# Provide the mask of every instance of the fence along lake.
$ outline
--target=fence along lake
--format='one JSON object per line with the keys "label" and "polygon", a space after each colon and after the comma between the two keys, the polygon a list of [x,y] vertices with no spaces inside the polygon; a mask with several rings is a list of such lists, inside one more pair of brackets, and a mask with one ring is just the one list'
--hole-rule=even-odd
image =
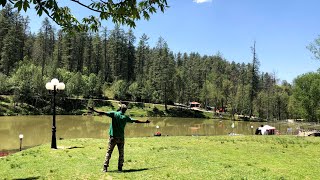
{"label": "fence along lake", "polygon": [[[135,137],[153,137],[156,131],[160,131],[162,136],[204,136],[227,135],[231,133],[242,135],[253,135],[256,128],[263,124],[267,124],[275,127],[282,134],[295,134],[298,129],[301,128],[301,124],[282,122],[255,122],[237,121],[213,119],[177,118],[167,117],[153,117],[149,118],[145,117],[141,118],[135,117],[134,119],[144,120],[148,119],[152,122],[148,124],[127,123],[125,134],[126,138]],[[19,133],[23,134],[22,147],[25,148],[31,147],[51,142],[52,130],[52,116],[2,116],[0,119],[0,151],[7,150],[15,150],[19,149],[20,144]],[[56,115],[57,143],[59,147],[59,141],[64,139],[85,138],[102,138],[107,139],[108,135],[109,125],[111,121],[111,118],[104,116],[84,116]],[[232,123],[234,123],[234,128],[232,128]],[[289,128],[292,132],[287,132]]]}

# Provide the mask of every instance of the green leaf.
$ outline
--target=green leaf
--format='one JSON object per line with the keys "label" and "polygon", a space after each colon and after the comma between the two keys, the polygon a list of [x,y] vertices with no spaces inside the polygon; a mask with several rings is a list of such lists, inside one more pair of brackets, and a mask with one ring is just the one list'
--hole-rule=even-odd
{"label": "green leaf", "polygon": [[6,4],[7,0],[2,0],[1,5],[4,7]]}
{"label": "green leaf", "polygon": [[24,1],[23,8],[25,12],[26,12],[29,7],[30,9],[29,2],[27,1],[28,0]]}
{"label": "green leaf", "polygon": [[143,15],[146,20],[149,20],[150,17],[148,13],[146,12],[148,11],[143,11]]}
{"label": "green leaf", "polygon": [[14,6],[16,9],[17,7],[19,12],[22,8],[22,1],[21,0],[17,2]]}
{"label": "green leaf", "polygon": [[40,17],[42,14],[42,9],[39,9],[37,13]]}
{"label": "green leaf", "polygon": [[123,15],[125,14],[125,9],[122,5],[118,10],[118,14]]}
{"label": "green leaf", "polygon": [[156,12],[156,9],[153,7],[152,6],[149,10],[149,11],[151,14]]}
{"label": "green leaf", "polygon": [[160,6],[161,11],[164,12],[164,6],[162,6],[164,5]]}

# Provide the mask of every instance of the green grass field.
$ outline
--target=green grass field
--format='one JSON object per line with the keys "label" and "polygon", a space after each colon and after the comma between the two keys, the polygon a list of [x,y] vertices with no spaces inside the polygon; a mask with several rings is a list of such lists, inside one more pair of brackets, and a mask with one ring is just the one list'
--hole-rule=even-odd
{"label": "green grass field", "polygon": [[103,139],[78,139],[58,141],[58,150],[51,150],[49,144],[44,145],[25,150],[21,152],[0,158],[0,175],[1,179],[315,179],[319,178],[320,152],[320,138],[312,137],[277,136],[218,136],[206,137],[191,136],[187,137],[160,137],[138,138],[126,138],[124,172],[117,172],[117,166],[118,152],[115,147],[108,173],[102,173],[102,166],[104,159],[106,148],[107,140]]}

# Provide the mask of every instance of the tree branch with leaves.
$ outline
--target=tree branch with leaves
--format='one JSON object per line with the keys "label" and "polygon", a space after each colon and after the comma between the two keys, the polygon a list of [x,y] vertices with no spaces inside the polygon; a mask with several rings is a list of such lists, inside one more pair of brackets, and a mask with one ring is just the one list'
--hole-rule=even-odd
{"label": "tree branch with leaves", "polygon": [[85,17],[80,21],[72,15],[70,8],[65,6],[60,6],[56,0],[2,0],[1,4],[4,8],[7,4],[11,4],[20,11],[23,9],[26,13],[30,9],[34,8],[38,15],[42,16],[44,12],[46,15],[63,28],[63,30],[90,31],[97,31],[101,25],[101,20],[107,20],[111,19],[115,23],[119,24],[126,25],[133,28],[136,26],[135,21],[142,19],[150,20],[150,15],[156,13],[159,9],[162,13],[169,7],[166,0],[142,0],[138,2],[135,0],[91,0],[90,4],[85,3],[80,0],[68,0],[74,4],[85,8],[94,13],[98,13],[98,16],[92,15]]}

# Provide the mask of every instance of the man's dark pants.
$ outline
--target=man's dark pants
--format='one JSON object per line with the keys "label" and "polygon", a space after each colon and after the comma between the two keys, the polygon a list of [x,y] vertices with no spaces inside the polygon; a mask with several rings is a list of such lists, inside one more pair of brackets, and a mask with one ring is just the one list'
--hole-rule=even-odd
{"label": "man's dark pants", "polygon": [[112,153],[115,146],[117,145],[119,153],[118,166],[118,170],[122,170],[122,168],[124,160],[124,142],[125,144],[124,138],[112,137],[111,135],[109,139],[108,147],[105,159],[104,166],[104,170],[107,170],[107,167],[109,167],[109,162],[111,158]]}

